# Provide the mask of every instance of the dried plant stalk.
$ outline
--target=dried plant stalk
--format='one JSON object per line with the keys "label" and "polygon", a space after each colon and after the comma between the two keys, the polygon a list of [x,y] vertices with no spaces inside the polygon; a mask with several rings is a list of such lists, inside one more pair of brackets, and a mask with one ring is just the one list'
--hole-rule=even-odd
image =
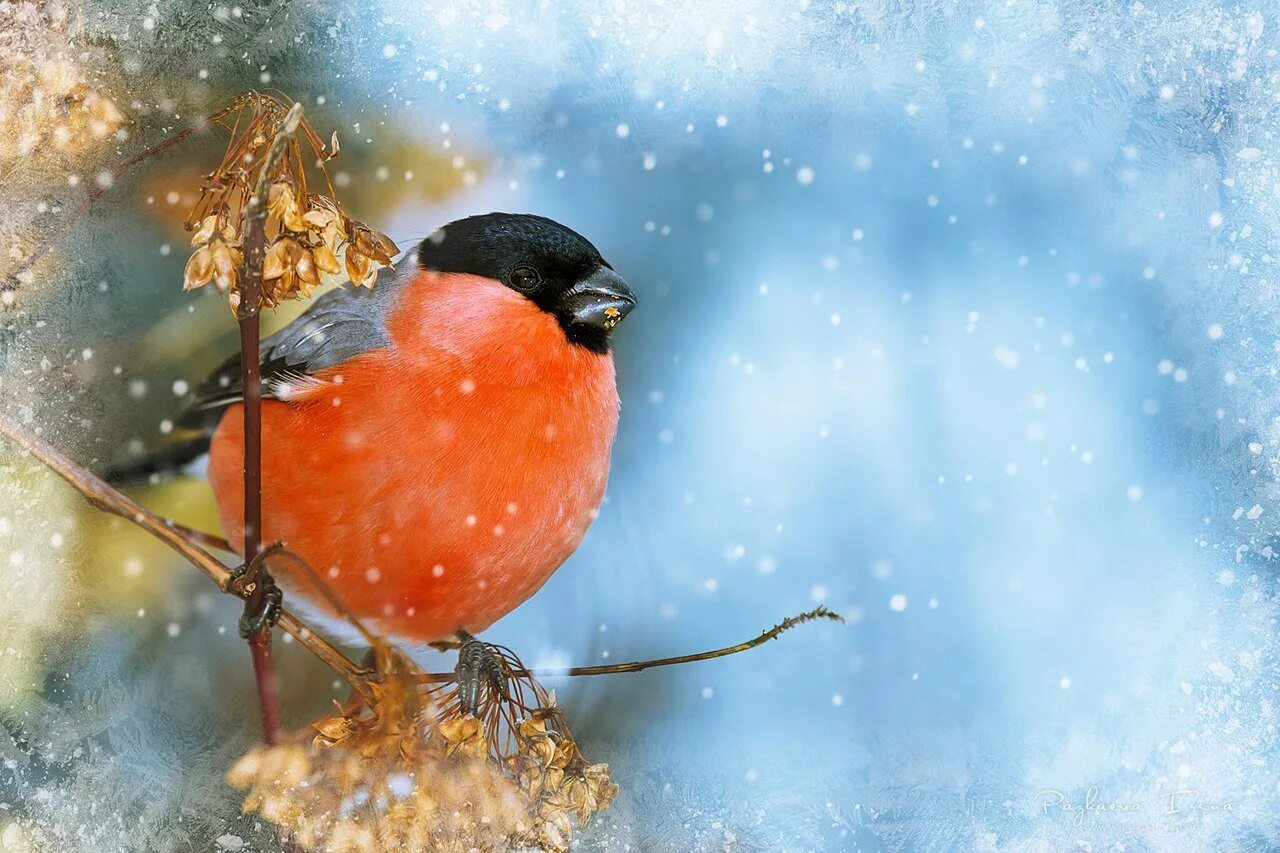
{"label": "dried plant stalk", "polygon": [[247,248],[246,215],[252,199],[265,190],[265,213],[261,305],[270,308],[288,299],[310,296],[315,286],[348,278],[356,286],[372,286],[380,269],[389,266],[399,248],[383,233],[346,215],[336,198],[324,164],[338,154],[337,135],[326,145],[307,120],[301,117],[297,128],[329,194],[310,191],[302,144],[291,133],[280,156],[270,157],[268,149],[290,111],[286,102],[270,94],[251,92],[239,97],[220,121],[232,134],[220,164],[205,178],[200,198],[184,224],[194,232],[191,243],[194,249],[184,272],[184,289],[195,289],[211,283],[227,295],[234,311],[240,302],[240,272]]}
{"label": "dried plant stalk", "polygon": [[262,562],[256,559],[262,545],[260,311],[290,298],[309,297],[314,287],[342,271],[337,254],[342,254],[353,284],[371,286],[380,267],[389,265],[397,246],[378,231],[346,217],[333,197],[307,192],[307,170],[297,133],[305,139],[332,194],[324,162],[337,154],[337,137],[327,147],[302,114],[302,107],[269,94],[252,92],[239,96],[219,122],[231,117],[230,139],[219,165],[205,178],[200,198],[186,221],[194,249],[183,274],[185,291],[213,283],[227,298],[239,324],[244,418],[244,555],[248,563],[245,588],[250,591],[241,625],[246,627],[259,696],[264,738],[269,745],[278,742],[280,730],[269,625],[264,625],[267,585]]}
{"label": "dried plant stalk", "polygon": [[213,283],[227,298],[239,324],[244,418],[244,547],[247,599],[241,625],[247,634],[258,690],[264,737],[269,746],[279,740],[280,726],[271,653],[271,631],[266,621],[267,589],[264,563],[258,560],[262,533],[260,334],[259,311],[288,299],[310,296],[313,288],[343,270],[337,255],[341,252],[353,284],[371,286],[380,267],[389,266],[397,248],[384,234],[346,217],[333,197],[307,192],[307,170],[297,133],[302,133],[332,194],[324,162],[337,154],[337,137],[326,147],[295,102],[290,106],[274,95],[252,92],[239,96],[218,122],[232,115],[229,141],[219,165],[205,178],[200,198],[185,223],[193,233],[193,251],[184,270],[184,291]]}
{"label": "dried plant stalk", "polygon": [[257,559],[261,549],[262,515],[260,341],[260,324],[266,208],[266,187],[291,142],[302,115],[301,104],[294,104],[280,122],[260,167],[255,185],[240,219],[247,236],[241,287],[230,290],[239,326],[241,351],[241,381],[244,392],[243,490],[244,548],[247,596],[241,625],[263,625],[247,637],[255,676],[264,740],[269,746],[279,742],[281,725],[271,648],[271,626],[265,616],[267,587],[263,562]]}

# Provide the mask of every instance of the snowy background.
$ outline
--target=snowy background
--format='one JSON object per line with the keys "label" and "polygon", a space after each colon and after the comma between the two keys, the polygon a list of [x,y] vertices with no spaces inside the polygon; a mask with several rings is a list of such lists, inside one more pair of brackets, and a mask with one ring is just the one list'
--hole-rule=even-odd
{"label": "snowy background", "polygon": [[[737,641],[819,602],[846,614],[847,626],[807,626],[752,654],[678,669],[554,684],[591,759],[610,762],[622,796],[582,838],[582,850],[1269,850],[1280,846],[1278,597],[1271,542],[1280,530],[1280,315],[1275,304],[1280,194],[1280,10],[1270,3],[932,2],[893,4],[790,2],[401,2],[333,4],[93,2],[78,6],[80,38],[133,125],[95,164],[6,174],[7,218],[38,233],[81,199],[93,174],[253,86],[277,86],[303,101],[320,131],[340,130],[348,208],[406,246],[450,218],[496,209],[545,213],[585,233],[637,289],[642,304],[617,335],[623,414],[608,502],[582,548],[537,597],[490,632],[536,664],[658,657]],[[270,848],[271,833],[244,816],[220,773],[256,734],[247,657],[233,630],[237,609],[161,550],[82,509],[64,488],[24,468],[0,489],[0,548],[5,589],[0,799],[6,843],[58,850],[173,849]],[[108,456],[130,439],[153,441],[184,390],[233,345],[232,324],[214,295],[182,296],[181,181],[208,169],[223,140],[210,139],[131,174],[56,250],[56,267],[6,305],[2,405],[85,459]],[[334,687],[302,651],[283,649],[287,722],[299,726],[322,712]],[[202,484],[190,480],[142,496],[177,517],[209,517]]]}

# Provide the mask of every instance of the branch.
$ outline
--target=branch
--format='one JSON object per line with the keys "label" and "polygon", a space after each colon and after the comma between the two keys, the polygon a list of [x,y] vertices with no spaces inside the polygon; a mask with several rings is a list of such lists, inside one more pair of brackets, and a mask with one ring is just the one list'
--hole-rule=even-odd
{"label": "branch", "polygon": [[[241,276],[237,317],[240,327],[244,425],[244,553],[248,561],[261,552],[261,401],[259,317],[262,306],[262,277],[265,249],[266,195],[278,166],[301,119],[302,107],[296,102],[282,121],[264,159],[244,214],[244,264]],[[259,584],[248,605],[261,612],[263,586]]]}
{"label": "branch", "polygon": [[237,309],[241,348],[241,377],[243,392],[243,477],[244,481],[243,552],[248,563],[245,573],[251,593],[247,597],[241,622],[242,631],[247,631],[260,702],[264,739],[269,746],[279,742],[280,723],[271,653],[271,625],[263,616],[267,605],[264,560],[256,559],[261,552],[262,518],[260,335],[259,317],[262,305],[262,282],[267,211],[267,192],[301,119],[302,105],[295,102],[280,124],[262,163],[253,192],[244,212],[245,249]]}
{"label": "branch", "polygon": [[[843,617],[822,605],[812,610],[790,617],[752,639],[738,644],[707,651],[671,657],[614,664],[572,667],[564,670],[514,670],[513,675],[546,678],[564,676],[589,676],[640,672],[652,668],[704,661],[732,655],[750,650],[778,637],[785,632],[801,624],[822,619],[844,623]],[[418,677],[419,682],[434,683],[454,680],[456,676],[452,673],[427,673]]]}
{"label": "branch", "polygon": [[195,529],[171,520],[167,520],[168,525],[193,542],[207,549],[217,550],[230,554],[236,554],[235,550],[226,539],[220,536]]}
{"label": "branch", "polygon": [[[812,610],[790,617],[752,639],[735,645],[703,652],[657,659],[607,665],[573,667],[559,674],[571,676],[583,676],[640,672],[652,668],[709,660],[744,652],[762,645],[801,624],[822,619],[844,623],[843,617],[822,605]],[[547,677],[558,673],[548,672]]]}
{"label": "branch", "polygon": [[[83,495],[92,506],[127,520],[167,544],[214,582],[222,592],[244,598],[241,586],[227,566],[189,539],[186,534],[48,445],[28,430],[4,416],[0,416],[0,433],[58,475]],[[292,614],[286,611],[281,616],[278,626],[338,673],[354,688],[364,693],[366,688],[364,677],[369,674],[309,628]]]}

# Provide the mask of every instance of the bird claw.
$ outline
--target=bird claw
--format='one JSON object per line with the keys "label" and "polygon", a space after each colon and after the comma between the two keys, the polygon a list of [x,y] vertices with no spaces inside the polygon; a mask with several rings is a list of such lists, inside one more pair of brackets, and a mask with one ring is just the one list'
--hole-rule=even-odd
{"label": "bird claw", "polygon": [[[233,570],[233,583],[240,595],[246,599],[246,606],[238,621],[238,628],[241,638],[248,639],[263,630],[276,626],[283,609],[283,593],[265,567],[257,568],[256,579],[250,577],[250,565],[242,564]],[[260,605],[254,613],[251,604],[259,582],[262,586]],[[255,563],[264,555],[259,555]]]}
{"label": "bird claw", "polygon": [[458,698],[463,712],[478,717],[485,699],[492,697],[505,700],[509,697],[505,668],[495,647],[464,631],[459,631],[460,644],[455,672],[458,682]]}

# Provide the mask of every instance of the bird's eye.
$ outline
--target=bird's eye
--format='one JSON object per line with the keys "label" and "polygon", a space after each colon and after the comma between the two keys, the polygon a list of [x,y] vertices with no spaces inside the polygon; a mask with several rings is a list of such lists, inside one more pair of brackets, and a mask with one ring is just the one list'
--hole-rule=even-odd
{"label": "bird's eye", "polygon": [[539,284],[541,279],[537,271],[531,267],[527,266],[519,266],[512,270],[510,274],[511,286],[523,292],[529,292],[535,289]]}

